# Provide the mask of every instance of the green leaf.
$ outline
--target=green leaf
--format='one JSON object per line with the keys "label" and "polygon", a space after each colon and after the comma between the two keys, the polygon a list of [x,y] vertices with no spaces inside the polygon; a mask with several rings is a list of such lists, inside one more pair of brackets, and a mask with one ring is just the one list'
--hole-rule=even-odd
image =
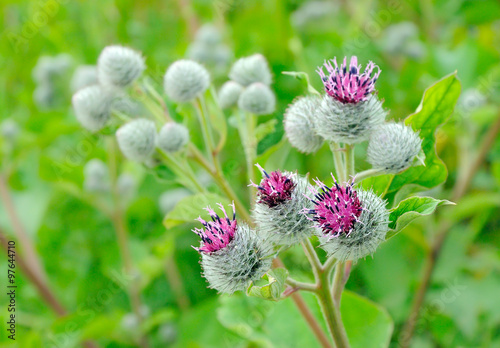
{"label": "green leaf", "polygon": [[307,73],[303,72],[287,71],[283,71],[282,74],[287,75],[294,77],[304,84],[304,85],[309,93],[317,95],[321,95],[320,94],[310,83],[309,75]]}
{"label": "green leaf", "polygon": [[419,136],[423,140],[422,146],[425,156],[425,166],[414,166],[394,177],[387,192],[389,193],[397,191],[406,184],[415,184],[427,188],[432,188],[444,182],[447,177],[447,170],[445,165],[436,152],[436,133],[437,129],[447,122],[453,112],[455,105],[460,94],[461,87],[455,72],[445,77],[427,89],[424,93],[423,99],[416,112],[405,119],[405,124],[411,126],[415,131],[419,132]]}
{"label": "green leaf", "polygon": [[274,132],[276,124],[278,123],[278,119],[272,119],[268,121],[260,124],[256,127],[255,132],[255,136],[258,142],[259,141],[260,141],[268,135]]}
{"label": "green leaf", "polygon": [[286,287],[285,282],[288,276],[288,271],[282,268],[278,268],[269,271],[263,276],[261,280],[251,283],[247,290],[247,295],[267,300],[278,301],[282,299],[282,294]]}
{"label": "green leaf", "polygon": [[382,196],[386,193],[394,177],[394,174],[388,174],[386,175],[382,175],[371,177],[366,178],[361,182],[361,186],[366,190],[372,189],[377,195]]}
{"label": "green leaf", "polygon": [[204,212],[204,208],[208,206],[214,207],[217,203],[222,203],[226,208],[230,201],[214,193],[199,193],[194,195],[186,197],[180,200],[172,211],[167,214],[163,221],[164,226],[169,229],[184,223],[193,221]]}
{"label": "green leaf", "polygon": [[351,348],[381,348],[388,347],[390,342],[394,324],[391,317],[384,308],[365,298],[349,291],[344,291],[342,296],[341,305],[341,313],[343,322],[346,329]]}
{"label": "green leaf", "polygon": [[430,197],[421,197],[415,196],[406,199],[399,203],[399,205],[391,210],[389,220],[390,218],[389,228],[392,230],[387,234],[386,239],[391,238],[403,229],[410,223],[418,217],[432,214],[439,205],[454,205],[454,203],[446,200],[440,200]]}

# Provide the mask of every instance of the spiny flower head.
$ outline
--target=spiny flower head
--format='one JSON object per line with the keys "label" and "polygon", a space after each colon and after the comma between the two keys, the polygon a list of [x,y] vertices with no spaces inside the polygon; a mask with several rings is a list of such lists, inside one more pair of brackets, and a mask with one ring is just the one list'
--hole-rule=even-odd
{"label": "spiny flower head", "polygon": [[139,78],[145,69],[144,59],[140,53],[130,48],[118,45],[112,45],[104,48],[99,56],[97,66],[97,73],[99,82],[106,86],[112,86],[118,88],[123,88],[130,85]]}
{"label": "spiny flower head", "polygon": [[362,209],[361,213],[354,223],[351,232],[347,234],[343,233],[334,238],[330,236],[325,236],[322,231],[318,231],[318,235],[322,248],[331,256],[342,262],[349,260],[354,261],[374,253],[379,245],[384,241],[388,230],[389,217],[389,213],[385,207],[387,203],[372,191],[360,189],[357,192],[357,197],[361,203]]}
{"label": "spiny flower head", "polygon": [[[368,95],[374,90],[376,80],[377,80],[381,71],[373,62],[369,62],[363,73],[361,73],[361,65],[358,66],[357,56],[352,56],[350,62],[349,69],[347,66],[347,57],[344,57],[343,64],[339,67],[335,56],[334,60],[325,61],[324,66],[329,74],[327,75],[323,72],[323,67],[319,67],[317,71],[321,78],[325,87],[327,94],[337,100],[345,104],[355,104],[367,99]],[[373,73],[375,68],[377,68],[377,72]]]}
{"label": "spiny flower head", "polygon": [[209,253],[215,252],[226,247],[233,239],[237,228],[237,222],[235,214],[235,207],[234,202],[230,205],[233,210],[232,221],[228,216],[222,204],[217,204],[225,216],[221,219],[214,210],[209,207],[205,208],[213,221],[206,221],[199,216],[197,220],[203,224],[204,228],[196,228],[192,231],[202,238],[202,245],[198,248],[194,248],[200,252]]}
{"label": "spiny flower head", "polygon": [[252,212],[252,216],[257,226],[258,232],[267,240],[271,242],[275,245],[280,245],[289,246],[300,242],[305,238],[310,236],[313,230],[313,225],[306,215],[302,213],[304,208],[311,209],[312,205],[306,195],[309,185],[307,178],[299,176],[295,173],[276,171],[269,174],[257,165],[261,171],[264,177],[259,186],[251,184],[258,188],[257,199],[256,203]]}
{"label": "spiny flower head", "polygon": [[258,203],[265,203],[269,207],[273,207],[278,205],[291,199],[293,191],[296,185],[291,179],[291,174],[285,174],[278,170],[274,171],[269,174],[259,165],[256,165],[265,177],[262,180],[259,185],[252,183],[254,187],[258,188]]}
{"label": "spiny flower head", "polygon": [[315,188],[311,188],[311,192],[315,195],[311,200],[315,206],[313,209],[305,209],[304,212],[310,215],[310,220],[315,221],[324,234],[330,237],[337,237],[343,234],[350,234],[362,211],[361,203],[356,192],[353,188],[354,183],[348,184],[345,187],[338,184],[332,174],[335,185],[330,188],[316,178],[315,183],[319,186],[319,190]]}

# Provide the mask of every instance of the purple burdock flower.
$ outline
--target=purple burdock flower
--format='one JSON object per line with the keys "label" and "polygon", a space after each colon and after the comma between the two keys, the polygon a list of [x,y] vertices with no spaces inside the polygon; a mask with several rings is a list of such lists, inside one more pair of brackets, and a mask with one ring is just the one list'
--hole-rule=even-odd
{"label": "purple burdock flower", "polygon": [[314,209],[309,209],[305,208],[304,212],[310,216],[310,220],[314,221],[317,225],[322,230],[324,235],[330,237],[337,237],[343,234],[349,235],[362,212],[361,203],[356,192],[353,188],[354,183],[346,184],[346,187],[340,186],[332,175],[335,184],[330,188],[316,178],[315,183],[320,187],[320,192],[315,188],[310,188],[315,197],[309,199],[315,205]]}
{"label": "purple burdock flower", "polygon": [[[374,90],[375,83],[378,78],[381,71],[377,65],[370,61],[362,74],[361,72],[361,65],[358,66],[357,56],[352,56],[350,62],[349,69],[347,69],[347,57],[344,57],[343,64],[339,67],[335,58],[329,61],[325,61],[324,66],[329,74],[327,75],[323,72],[323,67],[319,67],[317,71],[322,80],[328,95],[345,104],[356,104],[367,99],[368,95]],[[374,74],[373,72],[376,67],[377,70]]]}
{"label": "purple burdock flower", "polygon": [[217,204],[225,216],[222,218],[217,215],[214,210],[209,207],[205,208],[213,220],[208,222],[199,217],[197,220],[203,224],[204,228],[196,228],[192,231],[201,237],[202,245],[198,248],[194,248],[200,252],[209,253],[215,252],[226,247],[233,239],[237,228],[237,221],[235,218],[235,207],[234,202],[230,205],[233,210],[232,221],[228,216],[222,204]]}
{"label": "purple burdock flower", "polygon": [[296,184],[291,178],[292,174],[285,174],[278,170],[268,174],[260,165],[256,164],[256,165],[265,177],[261,180],[260,185],[250,184],[258,189],[258,203],[264,203],[270,208],[274,207],[291,199],[293,191],[296,185]]}

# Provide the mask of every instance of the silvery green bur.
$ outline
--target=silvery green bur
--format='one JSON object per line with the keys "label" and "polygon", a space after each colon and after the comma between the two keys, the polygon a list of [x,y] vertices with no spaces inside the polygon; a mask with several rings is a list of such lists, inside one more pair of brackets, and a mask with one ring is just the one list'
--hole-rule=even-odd
{"label": "silvery green bur", "polygon": [[307,96],[297,98],[287,109],[284,116],[284,125],[285,133],[291,145],[303,153],[314,153],[322,146],[324,139],[316,133],[314,125],[315,114],[321,103],[321,98],[316,96]]}
{"label": "silvery green bur", "polygon": [[110,182],[109,173],[108,169],[106,165],[102,160],[94,158],[87,162],[84,168],[84,189],[89,192],[106,192],[110,190]]}
{"label": "silvery green bur", "polygon": [[99,57],[97,65],[99,82],[104,86],[119,88],[123,88],[130,85],[141,76],[145,68],[144,58],[137,52],[130,48],[117,45],[112,45],[104,48]]}
{"label": "silvery green bur", "polygon": [[421,152],[421,145],[422,141],[416,132],[411,128],[402,124],[390,123],[386,123],[376,128],[371,135],[367,152],[367,159],[373,168],[388,173],[396,174],[412,166],[415,158]]}
{"label": "silvery green bur", "polygon": [[97,67],[93,65],[82,65],[77,68],[73,74],[71,82],[71,89],[74,93],[82,88],[90,86],[98,83],[97,72]]}
{"label": "silvery green bur", "polygon": [[328,254],[343,262],[349,260],[353,261],[374,253],[379,244],[385,240],[385,236],[388,230],[389,214],[385,207],[386,203],[379,197],[371,191],[355,190],[352,183],[348,183],[344,186],[339,184],[334,179],[334,184],[331,188],[320,181],[316,180],[317,187],[312,190],[313,195],[310,199],[314,205],[312,209],[304,209],[304,213],[308,215],[310,220],[314,222],[321,246]]}
{"label": "silvery green bur", "polygon": [[267,61],[263,55],[259,54],[255,54],[248,57],[241,58],[234,63],[229,73],[229,78],[234,81],[244,86],[248,86],[255,82],[259,82],[269,86],[272,81],[272,77]]}
{"label": "silvery green bur", "polygon": [[167,95],[169,97],[176,102],[188,102],[193,100],[204,93],[210,85],[210,76],[207,70],[200,64],[191,60],[179,60],[175,62],[168,68],[164,77],[164,88]]}
{"label": "silvery green bur", "polygon": [[81,89],[73,95],[72,102],[76,117],[83,127],[91,131],[97,131],[103,128],[110,118],[111,112],[111,106],[112,96],[110,92],[97,85],[86,87]]}
{"label": "silvery green bur", "polygon": [[222,109],[226,109],[232,107],[236,105],[241,94],[244,88],[239,83],[232,81],[228,81],[223,84],[219,91],[218,95],[219,103]]}
{"label": "silvery green bur", "polygon": [[231,294],[237,291],[245,290],[251,282],[260,279],[271,267],[273,251],[272,244],[264,240],[244,223],[240,223],[236,221],[234,204],[232,204],[233,212],[232,216],[228,216],[222,205],[218,204],[224,215],[219,217],[210,207],[206,208],[212,221],[206,221],[200,217],[196,220],[202,223],[203,227],[192,230],[201,238],[201,246],[195,249],[201,253],[201,263],[203,270],[203,274],[209,283],[210,287],[222,292]]}
{"label": "silvery green bur", "polygon": [[296,174],[288,172],[275,171],[268,174],[264,169],[257,165],[263,174],[263,178],[258,185],[252,183],[257,189],[256,203],[252,212],[252,216],[257,226],[259,233],[265,238],[277,245],[285,245],[287,246],[295,244],[310,236],[313,228],[312,224],[307,217],[302,212],[304,208],[313,206],[307,197],[309,185],[307,179]]}
{"label": "silvery green bur", "polygon": [[116,137],[120,148],[125,157],[138,162],[142,162],[148,159],[154,153],[156,142],[156,127],[153,121],[142,118],[128,122],[117,130]]}
{"label": "silvery green bur", "polygon": [[164,151],[169,153],[173,153],[177,152],[181,150],[188,144],[189,140],[189,132],[187,128],[183,125],[178,123],[173,122],[169,122],[163,126],[160,131],[157,138],[157,144],[160,149]]}
{"label": "silvery green bur", "polygon": [[245,88],[239,97],[238,102],[238,107],[243,110],[250,113],[257,115],[265,115],[270,114],[275,111],[276,99],[273,91],[266,85],[260,82],[256,82]]}

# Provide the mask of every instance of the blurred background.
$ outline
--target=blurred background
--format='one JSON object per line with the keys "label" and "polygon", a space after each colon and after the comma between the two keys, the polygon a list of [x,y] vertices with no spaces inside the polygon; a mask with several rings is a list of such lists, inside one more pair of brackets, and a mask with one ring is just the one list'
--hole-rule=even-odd
{"label": "blurred background", "polygon": [[[492,139],[466,193],[460,195],[457,206],[418,220],[355,267],[347,287],[380,305],[394,326],[390,347],[400,347],[400,332],[407,318],[432,245],[437,220],[446,219],[452,226],[436,264],[411,347],[500,347],[500,234],[500,138],[490,131],[500,115],[500,2],[493,0],[427,0],[297,1],[261,0],[73,1],[53,0],[27,1],[1,0],[0,41],[0,229],[5,240],[14,240],[19,253],[38,255],[39,261],[26,259],[34,274],[17,269],[17,330],[15,343],[6,337],[8,296],[0,296],[0,347],[75,347],[80,346],[139,347],[141,335],[146,334],[150,347],[317,347],[314,337],[289,299],[274,304],[241,295],[219,297],[200,275],[199,254],[190,247],[198,243],[198,237],[190,231],[194,224],[180,224],[167,230],[161,221],[180,198],[190,194],[176,183],[167,168],[152,169],[118,158],[116,164],[127,194],[123,198],[125,227],[129,232],[130,257],[137,270],[132,276],[123,273],[116,227],[100,206],[109,199],[84,179],[86,164],[92,159],[108,160],[106,139],[81,129],[71,108],[71,95],[75,88],[77,67],[95,65],[101,49],[110,44],[124,44],[144,53],[148,74],[160,87],[167,66],[186,56],[206,64],[216,88],[226,81],[229,68],[234,59],[260,52],[268,59],[275,78],[272,87],[277,96],[277,111],[258,122],[276,121],[257,147],[260,155],[283,138],[283,112],[294,98],[305,93],[303,84],[282,71],[305,71],[318,91],[323,87],[315,71],[328,58],[356,55],[363,65],[372,59],[382,71],[376,87],[392,119],[400,120],[415,111],[427,86],[457,70],[463,92],[451,121],[437,132],[437,150],[450,171],[446,183],[426,194],[442,199],[452,199],[460,170],[471,166],[488,134]],[[326,178],[333,167],[327,146],[314,155],[305,156],[285,144],[271,166]],[[245,198],[246,180],[242,149],[235,129],[231,128],[223,158],[223,169],[238,194]],[[294,247],[283,256],[292,273],[308,273],[308,263]],[[138,285],[142,323],[133,312],[126,289],[130,281]],[[2,249],[0,278],[7,285],[7,252]],[[218,190],[210,179],[200,173],[199,182],[213,190]],[[49,77],[39,74],[44,64],[56,67]],[[190,136],[196,140],[202,133],[192,127]],[[318,312],[316,302],[305,293],[306,300]],[[360,161],[357,170],[369,168]]]}

